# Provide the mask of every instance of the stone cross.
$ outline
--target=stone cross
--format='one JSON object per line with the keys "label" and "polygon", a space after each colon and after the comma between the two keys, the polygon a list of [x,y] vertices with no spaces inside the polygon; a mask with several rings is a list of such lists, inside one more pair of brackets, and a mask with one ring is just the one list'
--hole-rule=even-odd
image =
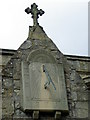
{"label": "stone cross", "polygon": [[34,2],[31,6],[31,10],[29,7],[25,9],[25,11],[27,14],[31,13],[32,15],[33,20],[33,24],[35,27],[38,23],[39,14],[41,17],[44,13],[44,12],[41,8],[39,11],[37,7],[38,7]]}

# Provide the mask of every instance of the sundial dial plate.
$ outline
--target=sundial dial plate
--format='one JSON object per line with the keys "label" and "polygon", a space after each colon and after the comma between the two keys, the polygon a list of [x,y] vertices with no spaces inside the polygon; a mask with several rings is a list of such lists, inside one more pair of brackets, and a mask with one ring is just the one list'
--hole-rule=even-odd
{"label": "sundial dial plate", "polygon": [[[41,53],[38,51],[36,51],[29,56],[31,56],[30,59],[28,59],[29,62],[32,57],[32,61],[30,63],[22,61],[21,70],[22,68],[22,85],[22,100],[23,102],[22,106],[24,110],[28,110],[26,109],[33,110],[46,110],[44,111],[51,110],[56,110],[67,111],[68,109],[67,98],[65,82],[63,67],[63,65],[61,64],[57,64],[53,62],[50,61],[52,61],[51,58],[54,59],[49,55],[51,54],[45,54],[48,52],[41,51]],[[47,75],[46,75],[44,70],[43,69],[43,65],[45,66],[47,70],[52,82],[49,82],[51,83],[47,85],[47,88],[45,88],[45,83],[49,81]],[[46,60],[43,58],[47,58]]]}

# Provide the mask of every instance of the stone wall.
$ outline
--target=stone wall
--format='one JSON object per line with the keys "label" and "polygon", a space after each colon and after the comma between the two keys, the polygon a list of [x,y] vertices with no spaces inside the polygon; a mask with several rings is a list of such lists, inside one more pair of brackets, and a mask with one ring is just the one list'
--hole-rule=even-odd
{"label": "stone wall", "polygon": [[[79,74],[82,78],[83,79],[87,78],[88,76],[89,78],[90,72],[89,66],[90,62],[90,57],[82,56],[68,55],[64,55],[67,59],[68,63],[73,67],[74,65],[74,67]],[[6,64],[8,63],[11,58],[16,52],[16,50],[5,49],[1,49],[0,52],[0,73],[1,71]]]}
{"label": "stone wall", "polygon": [[90,81],[90,58],[89,57],[81,56],[75,56],[69,55],[65,55],[69,64],[73,67],[72,68],[74,67],[76,71],[80,76],[83,80],[87,86],[88,88],[86,89],[89,89],[90,87],[90,83],[89,85]]}
{"label": "stone wall", "polygon": [[0,73],[3,68],[8,62],[15,53],[17,51],[13,50],[5,49],[0,49]]}
{"label": "stone wall", "polygon": [[[74,67],[79,74],[82,78],[83,79],[89,76],[90,74],[89,63],[90,65],[90,57],[83,56],[69,55],[64,55],[67,59],[68,63],[73,67],[74,65]],[[8,63],[11,58],[16,52],[16,50],[4,49],[0,49],[0,73],[2,69],[7,63]]]}
{"label": "stone wall", "polygon": [[[68,93],[69,111],[69,115],[66,117],[62,116],[62,120],[66,119],[68,120],[72,119],[76,119],[78,120],[82,118],[82,119],[89,120],[89,94],[90,94],[88,89],[89,89],[86,83],[90,82],[89,76],[90,74],[89,67],[88,67],[90,63],[90,58],[86,57],[79,56],[75,56],[65,55],[65,56],[67,59],[67,63],[70,64],[69,71],[68,70],[65,71],[68,73],[65,73],[67,77],[67,89]],[[9,74],[7,73],[7,75],[4,74],[3,79],[3,83],[2,92],[3,96],[2,107],[3,108],[2,110],[3,118],[11,120],[13,116],[13,119],[19,119],[21,118],[26,120],[26,118],[32,118],[27,112],[27,114],[20,110],[20,82],[18,78],[20,70],[19,72],[19,68],[20,69],[18,65],[20,64],[20,59],[19,61],[18,56],[14,56],[12,60],[10,62],[8,68],[6,65],[6,71],[10,71],[9,72]],[[1,62],[1,66],[4,66],[10,59],[12,55],[15,55],[13,54],[17,52],[16,51],[10,50],[3,50],[1,56],[3,61]],[[14,72],[14,80],[13,82],[12,71]],[[68,77],[68,75],[70,72],[70,77]],[[14,61],[14,66],[12,66],[12,65]],[[18,71],[16,73],[16,67]],[[66,66],[66,69],[69,67],[67,66]],[[14,67],[15,69],[15,70],[13,69]],[[88,82],[87,80],[88,77]],[[0,83],[2,83],[1,81]],[[6,77],[7,76],[9,77]],[[49,118],[50,120],[50,117]],[[52,120],[52,117],[51,118]]]}
{"label": "stone wall", "polygon": [[[15,52],[15,50],[1,49],[0,50],[0,120],[2,117],[2,101],[3,103],[2,96],[3,91],[2,86],[2,77],[1,72],[4,67],[8,62],[14,54]],[[7,84],[7,81],[6,82]],[[7,100],[7,102],[8,102],[8,101]]]}
{"label": "stone wall", "polygon": [[[72,104],[72,112],[74,117],[77,118],[75,117],[81,118],[85,118],[85,116],[87,120],[89,115],[90,118],[89,114],[90,108],[89,102],[86,102],[90,99],[89,96],[90,92],[89,90],[90,86],[86,86],[88,85],[85,83],[90,83],[90,71],[89,66],[90,62],[90,58],[82,56],[81,57],[79,56],[74,56],[66,55],[68,63],[72,66],[71,67],[72,70],[70,78],[71,78],[71,91],[72,101],[73,99]],[[75,74],[78,74],[76,76],[75,78]],[[76,73],[75,72],[76,70]]]}
{"label": "stone wall", "polygon": [[68,61],[68,63],[70,63],[72,67],[74,67],[78,73],[79,73],[82,78],[83,78],[87,77],[90,73],[89,65],[90,61],[90,58],[89,57],[81,56],[65,55]]}

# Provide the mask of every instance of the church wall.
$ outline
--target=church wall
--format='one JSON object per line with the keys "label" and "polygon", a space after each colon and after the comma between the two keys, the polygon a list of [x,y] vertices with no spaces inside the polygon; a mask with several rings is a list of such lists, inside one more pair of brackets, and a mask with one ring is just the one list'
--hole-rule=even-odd
{"label": "church wall", "polygon": [[72,67],[74,67],[78,73],[79,73],[82,78],[83,78],[87,77],[90,73],[89,65],[90,61],[90,58],[89,57],[79,56],[65,55],[68,61],[68,63],[70,63]]}
{"label": "church wall", "polygon": [[[69,116],[73,116],[71,118],[85,118],[85,120],[88,119],[89,113],[88,115],[89,109],[88,99],[89,93],[87,89],[86,89],[87,87],[84,82],[85,78],[90,75],[90,71],[88,71],[88,64],[90,64],[90,58],[86,57],[74,56],[65,55],[65,56],[67,59],[68,64],[72,65],[71,66],[70,68],[71,72],[70,74],[70,78],[71,79],[67,80],[67,87],[69,103],[69,109],[70,113],[71,114],[65,119],[70,120],[70,118]],[[2,101],[3,106],[2,110],[3,114],[3,119],[6,116],[12,119],[12,115],[14,119],[24,118],[26,120],[27,115],[22,111],[20,111],[20,82],[18,78],[20,78],[19,74],[20,70],[19,66],[20,64],[20,59],[19,61],[18,57],[14,57],[12,61],[10,62],[14,63],[15,66],[10,66],[9,70],[11,70],[11,74],[6,75],[8,76],[7,79],[4,75],[3,77],[3,87],[2,91],[3,97],[3,101]],[[10,50],[8,54],[8,50],[3,50],[3,52],[1,56],[3,61],[2,60],[1,66],[3,66],[9,61],[11,57],[15,52],[15,51]],[[15,68],[17,67],[17,69],[13,69],[14,75],[14,79],[13,81],[12,74],[12,68],[16,67]],[[6,52],[4,51],[7,51],[7,54],[3,54]],[[66,74],[67,77],[68,69]],[[77,73],[75,71],[76,69]],[[49,120],[51,119],[46,119]],[[16,108],[16,112],[15,110]],[[7,69],[8,71],[8,68]],[[17,70],[19,71],[16,71]]]}
{"label": "church wall", "polygon": [[15,50],[4,49],[0,49],[0,73],[2,69],[8,62],[14,54],[15,52]]}
{"label": "church wall", "polygon": [[[89,101],[90,97],[89,94],[90,96],[90,90],[89,92],[90,84],[87,86],[87,83],[90,83],[90,71],[89,67],[90,63],[90,58],[88,57],[80,56],[82,57],[78,56],[66,55],[68,63],[71,64],[72,73],[70,79],[71,77],[71,92],[73,100],[72,105],[73,109],[72,112],[73,110],[73,115],[76,116],[83,118],[87,116],[89,116],[90,119],[89,113],[90,111],[90,103],[86,101]],[[77,77],[75,79],[75,71],[74,73],[75,69],[77,73]],[[79,82],[77,83],[81,85],[78,85],[74,83],[77,81]],[[80,78],[81,80],[79,83]],[[79,73],[79,77],[78,75]],[[83,79],[83,83],[82,81]]]}
{"label": "church wall", "polygon": [[[10,94],[6,95],[8,94],[4,94],[4,98],[2,101],[2,96],[3,92],[7,93],[8,92],[9,93],[7,89],[8,86],[9,88],[11,84],[11,80],[9,79],[8,78],[5,82],[4,80],[5,80],[4,78],[2,83],[2,79],[1,72],[2,70],[11,58],[14,54],[15,52],[15,50],[4,49],[0,49],[0,120],[2,116],[2,112],[6,112],[7,113],[7,111],[5,111],[5,109],[2,110],[2,104],[5,102],[4,108],[6,105],[7,107],[9,102],[8,99],[8,97],[10,101],[11,99]],[[3,84],[4,82],[6,84],[6,88],[4,89],[2,88]],[[9,107],[8,110],[9,112]],[[10,91],[10,93],[11,93],[11,92]],[[1,93],[2,93],[2,94],[1,95]]]}
{"label": "church wall", "polygon": [[[90,60],[90,58],[88,57],[82,56],[68,55],[64,55],[67,59],[68,63],[72,65],[72,68],[74,65],[74,67],[78,73],[79,73],[82,78],[84,78],[88,76],[90,72],[89,66]],[[16,50],[2,49],[0,51],[0,70],[1,72],[1,68],[6,65],[13,55],[15,54]]]}

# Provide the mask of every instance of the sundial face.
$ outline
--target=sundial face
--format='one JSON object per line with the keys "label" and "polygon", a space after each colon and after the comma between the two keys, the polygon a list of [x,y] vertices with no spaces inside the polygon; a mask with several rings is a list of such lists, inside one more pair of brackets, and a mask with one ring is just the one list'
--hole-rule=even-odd
{"label": "sundial face", "polygon": [[[57,66],[55,64],[47,63],[43,63],[33,62],[35,63],[31,63],[29,67],[30,80],[31,86],[35,86],[33,87],[31,87],[31,95],[33,100],[37,100],[40,101],[38,100],[53,101],[60,101],[59,92],[59,86],[58,84],[59,82],[57,74]],[[47,76],[43,69],[43,66],[45,66],[48,72],[48,74]],[[52,78],[51,79],[51,81],[50,81],[48,77]]]}
{"label": "sundial face", "polygon": [[[51,56],[46,54],[45,52],[44,55],[42,51],[41,53],[38,52],[34,53],[32,53],[31,58],[33,59],[29,62],[31,63],[26,62],[22,62],[22,94],[22,106],[25,111],[26,109],[33,110],[43,110],[45,111],[50,110],[55,110],[68,111],[67,99],[65,83],[64,75],[63,66],[62,64],[56,64]],[[34,58],[33,55],[35,55],[36,53],[36,56]],[[51,58],[51,62],[50,60]],[[45,58],[47,59],[44,59]]]}

